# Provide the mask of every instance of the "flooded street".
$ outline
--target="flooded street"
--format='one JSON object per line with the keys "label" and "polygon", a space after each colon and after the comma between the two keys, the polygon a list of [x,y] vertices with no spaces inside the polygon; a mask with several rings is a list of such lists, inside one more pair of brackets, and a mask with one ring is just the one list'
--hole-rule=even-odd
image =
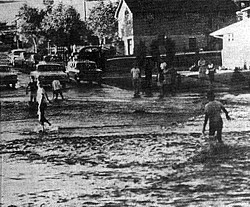
{"label": "flooded street", "polygon": [[219,98],[228,109],[233,120],[226,121],[223,114],[224,124],[223,138],[225,145],[213,149],[209,148],[206,138],[201,135],[203,120],[202,110],[206,101],[203,95],[194,93],[181,93],[174,97],[167,97],[162,101],[155,96],[151,98],[132,99],[132,92],[109,86],[87,88],[83,87],[76,88],[72,85],[65,93],[66,101],[53,102],[48,108],[47,116],[52,123],[45,133],[39,133],[39,126],[35,112],[28,109],[27,104],[28,96],[12,97],[9,92],[3,91],[1,98],[2,112],[1,116],[2,186],[2,206],[154,206],[249,206],[250,200],[250,150],[249,131],[250,95],[246,94],[241,95],[225,93],[218,94]]}
{"label": "flooded street", "polygon": [[[132,98],[132,92],[107,85],[100,86],[83,84],[77,85],[73,83],[69,84],[64,92],[66,100],[50,103],[45,115],[51,121],[52,127],[46,126],[46,132],[41,134],[36,112],[28,108],[29,95],[25,95],[25,89],[28,79],[28,75],[19,73],[19,82],[16,90],[1,87],[1,187],[1,206],[31,206],[57,207],[72,206],[115,206],[158,206],[172,206],[176,207],[193,206],[229,206],[234,207],[250,205],[250,122],[249,118],[250,110],[250,96],[247,91],[235,92],[216,92],[217,98],[225,105],[229,112],[232,120],[227,122],[223,113],[224,124],[223,135],[224,144],[213,148],[209,147],[208,136],[201,133],[204,116],[203,109],[207,101],[204,93],[180,92],[175,96],[159,99],[156,92],[153,97]],[[53,94],[49,89],[48,93],[51,98]]]}

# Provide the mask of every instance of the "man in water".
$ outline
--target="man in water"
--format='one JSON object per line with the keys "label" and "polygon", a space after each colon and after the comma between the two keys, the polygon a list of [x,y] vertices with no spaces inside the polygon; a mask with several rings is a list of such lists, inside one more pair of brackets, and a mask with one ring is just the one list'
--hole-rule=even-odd
{"label": "man in water", "polygon": [[221,111],[223,111],[226,115],[227,120],[231,120],[230,115],[229,117],[228,112],[225,108],[221,102],[215,100],[215,96],[213,91],[209,91],[207,95],[207,97],[209,101],[210,102],[205,105],[205,118],[202,132],[205,133],[205,129],[208,121],[209,119],[209,135],[210,137],[214,137],[215,136],[215,132],[217,132],[216,135],[217,140],[219,143],[223,143],[222,140],[222,135],[223,121],[221,115]]}

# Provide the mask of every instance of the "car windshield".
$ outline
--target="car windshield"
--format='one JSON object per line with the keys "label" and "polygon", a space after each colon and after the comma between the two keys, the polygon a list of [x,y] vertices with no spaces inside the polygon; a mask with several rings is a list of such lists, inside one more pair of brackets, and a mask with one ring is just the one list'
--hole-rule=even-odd
{"label": "car windshield", "polygon": [[0,72],[10,72],[10,68],[7,66],[0,66]]}
{"label": "car windshield", "polygon": [[26,59],[30,58],[30,57],[35,55],[35,53],[24,53],[24,58]]}
{"label": "car windshield", "polygon": [[77,63],[76,67],[78,68],[76,69],[83,70],[87,70],[96,69],[97,68],[96,63],[92,63],[90,62],[88,63]]}
{"label": "car windshield", "polygon": [[25,51],[14,51],[13,54],[16,55],[21,56],[19,55]]}
{"label": "car windshield", "polygon": [[63,67],[59,65],[39,65],[37,69],[37,71],[43,72],[48,71],[63,71]]}
{"label": "car windshield", "polygon": [[43,59],[47,62],[58,62],[62,61],[62,58],[58,56],[47,56]]}

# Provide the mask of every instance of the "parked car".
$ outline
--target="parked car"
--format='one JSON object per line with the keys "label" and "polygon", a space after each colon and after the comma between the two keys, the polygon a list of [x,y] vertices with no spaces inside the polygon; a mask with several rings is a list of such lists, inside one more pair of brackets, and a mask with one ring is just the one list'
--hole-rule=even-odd
{"label": "parked car", "polygon": [[9,55],[10,60],[10,64],[15,67],[16,66],[22,66],[24,61],[24,55],[23,53],[27,51],[24,49],[15,49],[10,51],[12,52]]}
{"label": "parked car", "polygon": [[65,67],[65,63],[62,57],[61,57],[57,55],[47,55],[43,57],[43,61],[47,62],[48,63],[54,63],[59,64]]}
{"label": "parked car", "polygon": [[98,69],[96,63],[93,61],[85,60],[83,61],[69,61],[67,66],[66,68],[66,72],[68,76],[69,79],[73,79],[77,81],[78,82],[83,81],[87,81],[92,83],[92,81],[97,82],[100,86],[102,83],[102,77],[103,71],[100,69]]}
{"label": "parked car", "polygon": [[41,59],[41,58],[37,53],[27,52],[25,53],[24,54],[24,60],[25,58],[24,65],[24,72],[29,72],[33,70],[35,70],[35,66],[38,64]]}
{"label": "parked car", "polygon": [[64,88],[66,87],[66,83],[68,82],[67,74],[64,71],[64,69],[62,65],[58,64],[41,62],[40,63],[36,65],[36,69],[35,71],[31,71],[30,76],[32,76],[39,81],[40,81],[45,85],[49,85],[51,86],[53,80],[59,80],[63,87]]}
{"label": "parked car", "polygon": [[11,84],[12,88],[15,88],[16,84],[18,80],[17,78],[17,74],[14,72],[12,70],[9,65],[0,65],[0,85],[5,85],[9,87]]}

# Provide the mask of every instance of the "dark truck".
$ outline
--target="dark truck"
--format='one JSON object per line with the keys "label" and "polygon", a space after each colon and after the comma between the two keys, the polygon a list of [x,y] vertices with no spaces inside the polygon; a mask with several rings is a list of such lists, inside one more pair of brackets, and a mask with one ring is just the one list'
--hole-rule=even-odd
{"label": "dark truck", "polygon": [[98,65],[96,66],[104,72],[105,72],[105,56],[104,52],[100,46],[83,46],[79,51],[77,55],[78,60],[84,61],[85,60],[93,61]]}

